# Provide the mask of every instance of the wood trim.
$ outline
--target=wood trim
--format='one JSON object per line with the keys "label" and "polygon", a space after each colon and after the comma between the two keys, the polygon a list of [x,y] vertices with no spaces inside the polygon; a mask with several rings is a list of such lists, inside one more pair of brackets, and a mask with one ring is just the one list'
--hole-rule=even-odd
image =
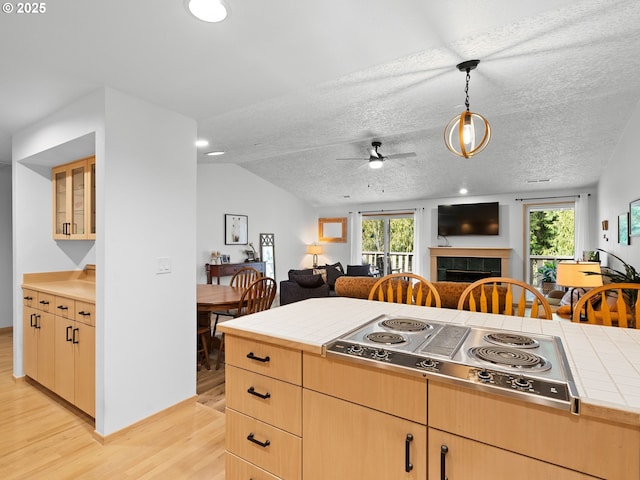
{"label": "wood trim", "polygon": [[96,440],[104,446],[129,435],[131,431],[143,425],[155,422],[169,416],[176,411],[186,406],[190,406],[194,403],[197,403],[198,396],[195,395],[156,413],[149,416],[122,429],[105,436],[102,435],[96,431],[93,432],[93,435]]}

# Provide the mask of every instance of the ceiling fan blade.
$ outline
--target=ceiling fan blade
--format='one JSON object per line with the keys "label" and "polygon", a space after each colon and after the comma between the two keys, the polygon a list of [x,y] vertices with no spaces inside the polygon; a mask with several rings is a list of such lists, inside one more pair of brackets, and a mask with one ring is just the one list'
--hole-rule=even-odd
{"label": "ceiling fan blade", "polygon": [[417,153],[413,152],[406,152],[408,153],[404,153],[398,154],[388,155],[383,158],[387,159],[397,159],[402,158],[415,157]]}
{"label": "ceiling fan blade", "polygon": [[355,161],[367,161],[367,159],[366,158],[358,157],[359,158],[353,157],[355,158],[338,158],[335,160],[344,161],[342,160]]}

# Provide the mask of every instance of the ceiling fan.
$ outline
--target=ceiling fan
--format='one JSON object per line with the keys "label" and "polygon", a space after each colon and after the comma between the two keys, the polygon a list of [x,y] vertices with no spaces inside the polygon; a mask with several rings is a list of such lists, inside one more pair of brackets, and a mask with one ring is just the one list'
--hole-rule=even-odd
{"label": "ceiling fan", "polygon": [[410,152],[385,156],[378,152],[378,148],[382,146],[382,143],[378,141],[372,141],[372,147],[369,151],[370,155],[368,159],[358,158],[341,158],[337,160],[368,160],[370,168],[374,169],[378,169],[382,167],[385,160],[403,158],[414,157],[417,155],[413,152]]}

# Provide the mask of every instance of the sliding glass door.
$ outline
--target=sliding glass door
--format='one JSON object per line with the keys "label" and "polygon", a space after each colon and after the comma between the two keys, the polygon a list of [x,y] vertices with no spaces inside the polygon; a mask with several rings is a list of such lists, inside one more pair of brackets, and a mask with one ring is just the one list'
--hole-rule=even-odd
{"label": "sliding glass door", "polygon": [[370,263],[374,272],[377,276],[383,276],[390,273],[403,272],[412,272],[414,263],[414,213],[404,214],[362,214],[362,255],[364,263]]}

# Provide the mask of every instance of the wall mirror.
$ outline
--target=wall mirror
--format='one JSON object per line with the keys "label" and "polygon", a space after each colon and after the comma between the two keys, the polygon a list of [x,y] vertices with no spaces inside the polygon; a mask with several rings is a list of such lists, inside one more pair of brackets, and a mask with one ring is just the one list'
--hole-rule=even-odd
{"label": "wall mirror", "polygon": [[265,262],[265,276],[270,277],[275,279],[275,255],[274,234],[268,233],[260,233],[260,255],[261,261]]}
{"label": "wall mirror", "polygon": [[346,243],[347,229],[347,217],[341,217],[339,218],[319,218],[318,223],[318,234],[319,242],[323,242]]}

